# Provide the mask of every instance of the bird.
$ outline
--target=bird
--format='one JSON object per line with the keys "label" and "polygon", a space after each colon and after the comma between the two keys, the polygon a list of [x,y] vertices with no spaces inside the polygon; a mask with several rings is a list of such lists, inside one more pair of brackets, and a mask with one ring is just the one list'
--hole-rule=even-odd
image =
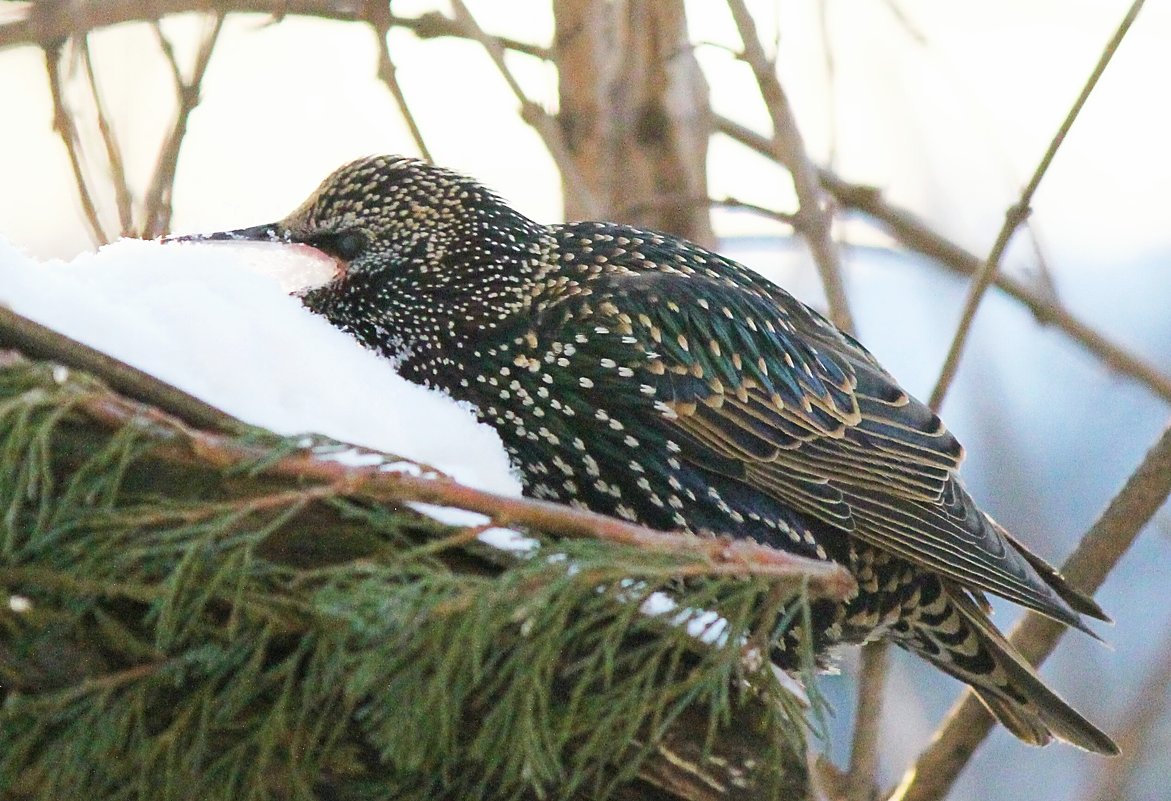
{"label": "bird", "polygon": [[497,430],[530,497],[555,501],[659,529],[746,538],[808,558],[842,564],[858,585],[847,600],[811,602],[811,641],[819,653],[836,644],[889,640],[970,686],[996,719],[1026,744],[1045,745],[1054,737],[1094,753],[1117,754],[1115,742],[1055,694],[989,620],[988,592],[1095,636],[1082,617],[1110,620],[1099,605],[977,507],[957,475],[964,450],[934,412],[903,389],[862,344],[774,283],[727,257],[671,235],[610,222],[538,223],[468,176],[411,157],[386,155],[358,159],[335,170],[299,208],[278,222],[190,237],[206,240],[259,240],[311,246],[335,260],[332,279],[299,293],[304,306],[390,360],[402,377],[471,404],[479,419]]}

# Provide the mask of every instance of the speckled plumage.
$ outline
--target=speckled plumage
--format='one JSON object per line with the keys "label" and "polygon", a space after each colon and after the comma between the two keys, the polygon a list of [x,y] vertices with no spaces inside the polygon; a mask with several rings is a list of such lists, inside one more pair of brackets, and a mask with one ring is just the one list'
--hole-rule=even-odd
{"label": "speckled plumage", "polygon": [[746,536],[794,553],[844,564],[856,576],[860,592],[845,604],[814,604],[815,645],[889,638],[970,684],[1003,723],[1026,742],[1045,743],[1054,735],[1094,751],[1111,752],[1114,744],[1049,690],[988,621],[981,592],[992,592],[1084,630],[1079,612],[1104,619],[1101,610],[978,510],[955,476],[963,451],[935,414],[905,393],[862,346],[789,294],[733,261],[671,236],[609,223],[537,224],[468,178],[404,157],[371,157],[340,168],[296,211],[280,223],[217,236],[307,243],[339,258],[338,278],[302,296],[306,306],[393,360],[402,376],[473,403],[482,419],[496,428],[520,471],[527,495],[563,502],[655,527]]}

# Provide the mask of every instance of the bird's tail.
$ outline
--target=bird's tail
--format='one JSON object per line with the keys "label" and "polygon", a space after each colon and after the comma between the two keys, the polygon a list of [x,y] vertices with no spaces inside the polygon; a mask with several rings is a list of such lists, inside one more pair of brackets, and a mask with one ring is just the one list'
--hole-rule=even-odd
{"label": "bird's tail", "polygon": [[1023,657],[992,624],[985,613],[968,594],[960,588],[944,582],[943,590],[935,601],[908,618],[904,633],[895,637],[899,644],[928,660],[944,671],[970,685],[996,719],[1023,742],[1043,746],[1055,737],[1089,751],[1105,754],[1118,754],[1118,748],[1112,740],[1047,687]]}

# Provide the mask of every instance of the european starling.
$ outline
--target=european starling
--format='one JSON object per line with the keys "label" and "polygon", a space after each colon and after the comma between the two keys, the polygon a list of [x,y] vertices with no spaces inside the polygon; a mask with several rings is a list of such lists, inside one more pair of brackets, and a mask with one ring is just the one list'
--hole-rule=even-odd
{"label": "european starling", "polygon": [[1117,753],[1115,743],[1045,686],[1035,672],[989,622],[986,591],[1088,632],[1080,614],[1108,620],[1098,605],[979,510],[956,476],[963,449],[931,410],[907,394],[862,345],[785,291],[734,261],[672,236],[601,221],[542,226],[467,177],[410,158],[382,156],[355,161],[334,172],[306,202],[281,222],[200,237],[306,243],[337,259],[337,277],[302,296],[305,305],[394,362],[402,376],[468,402],[499,432],[531,497],[558,501],[662,529],[726,533],[848,567],[857,580],[858,594],[844,603],[816,602],[812,610],[815,648],[887,638],[970,685],[1000,722],[1025,742],[1042,745],[1055,736],[1093,752]]}

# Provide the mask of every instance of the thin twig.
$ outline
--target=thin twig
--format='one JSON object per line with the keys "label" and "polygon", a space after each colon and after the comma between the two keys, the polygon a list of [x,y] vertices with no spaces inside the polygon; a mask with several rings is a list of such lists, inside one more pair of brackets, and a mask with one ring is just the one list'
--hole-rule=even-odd
{"label": "thin twig", "polygon": [[[1170,425],[1084,537],[1060,570],[1074,587],[1092,595],[1171,493],[1171,429]],[[964,767],[994,725],[994,721],[971,691],[967,691],[952,709],[931,743],[905,775],[902,784],[890,795],[890,801],[937,801],[945,796]],[[1066,630],[1062,625],[1035,613],[1028,613],[1009,635],[1009,642],[1034,665],[1039,665],[1052,651]]]}
{"label": "thin twig", "polygon": [[[128,22],[151,22],[173,14],[209,11],[209,0],[153,0],[147,4],[140,0],[104,0],[86,5],[84,19],[79,19],[74,3],[30,3],[25,16],[0,25],[0,48],[29,44],[41,46],[86,32]],[[232,0],[231,11],[243,13],[275,14],[278,20],[288,16],[303,16],[336,21],[357,21],[364,18],[366,4],[348,0]],[[412,31],[420,39],[449,37],[466,38],[466,33],[459,23],[440,12],[428,12],[415,17],[391,16],[392,25]],[[551,60],[551,53],[547,47],[500,36],[496,39],[503,48],[543,60]]]}
{"label": "thin twig", "polygon": [[798,203],[797,222],[799,231],[808,243],[826,293],[831,320],[840,328],[850,333],[856,332],[849,308],[841,273],[840,255],[832,238],[832,214],[818,180],[816,171],[809,159],[788,98],[777,76],[774,62],[767,57],[758,35],[754,20],[743,0],[728,0],[728,6],[734,18],[744,46],[743,58],[753,71],[773,126],[770,155],[790,171]]}
{"label": "thin twig", "polygon": [[1043,293],[1054,303],[1059,303],[1057,283],[1047,255],[1037,231],[1037,227],[1029,222],[1025,222],[1025,229],[1028,234],[1033,253],[1035,281]]}
{"label": "thin twig", "polygon": [[884,0],[883,4],[885,5],[892,16],[912,41],[921,46],[925,46],[929,43],[926,36],[914,23],[896,0]]}
{"label": "thin twig", "polygon": [[825,163],[832,169],[837,164],[838,146],[838,78],[830,25],[830,0],[821,0],[818,4],[818,23],[825,70],[826,98],[826,106],[829,118],[827,127],[829,136]]}
{"label": "thin twig", "polygon": [[200,91],[203,78],[225,19],[225,14],[221,12],[215,15],[212,27],[205,35],[199,47],[190,81],[184,79],[172,45],[163,33],[157,21],[153,25],[159,45],[171,69],[178,100],[178,111],[170,133],[160,150],[151,182],[145,196],[144,220],[142,234],[144,238],[154,238],[166,233],[169,228],[172,211],[172,196],[179,155],[191,113],[201,100]]}
{"label": "thin twig", "polygon": [[[0,304],[0,348],[10,348],[31,358],[50,362],[96,375],[117,391],[140,401],[165,408],[194,424],[209,429],[239,433],[246,429],[243,423],[219,409],[132,366],[15,313],[5,305]],[[11,365],[12,352],[0,350],[0,369]]]}
{"label": "thin twig", "polygon": [[[466,30],[459,21],[446,16],[440,11],[422,13],[417,17],[403,17],[391,15],[390,20],[393,25],[410,30],[416,36],[421,39],[453,37],[454,38],[467,38]],[[545,61],[551,60],[553,56],[549,48],[503,36],[495,36],[494,38],[503,49],[519,53]]]}
{"label": "thin twig", "polygon": [[1031,214],[1030,204],[1035,193],[1062,143],[1140,10],[1146,0],[1135,0],[1125,16],[1115,34],[1108,43],[1082,91],[1062,123],[1016,204],[1008,209],[1005,221],[989,255],[971,282],[958,325],[938,380],[930,396],[928,405],[934,410],[938,411],[954,379],[979,305],[988,287],[992,283],[1008,245],[1017,229]]}
{"label": "thin twig", "polygon": [[122,155],[98,88],[89,42],[89,34],[85,33],[80,38],[83,63],[96,112],[98,128],[106,149],[107,159],[110,168],[120,226],[120,235],[130,237],[133,233],[133,199],[127,180]]}
{"label": "thin twig", "polygon": [[392,26],[389,2],[373,2],[368,4],[368,20],[375,34],[379,51],[377,73],[379,78],[388,88],[410,132],[420,156],[428,162],[435,162],[405,96],[397,77],[397,69],[389,53],[388,34]]}
{"label": "thin twig", "polygon": [[[1110,369],[1134,379],[1165,400],[1171,403],[1171,377],[1108,339],[1095,329],[1066,310],[1046,291],[1039,291],[1010,276],[998,273],[994,279],[996,286],[1027,308],[1039,323],[1057,328]],[[880,222],[887,231],[904,246],[931,259],[935,263],[958,275],[972,276],[982,263],[978,257],[937,233],[911,213],[888,203],[877,189],[849,183],[827,171],[822,171],[822,182],[844,208],[857,210]]]}
{"label": "thin twig", "polygon": [[663,208],[711,207],[745,210],[791,227],[795,227],[794,215],[729,196],[714,198],[702,196],[676,195],[660,195],[652,200],[629,204],[615,211],[616,219],[620,220],[652,210]]}
{"label": "thin twig", "polygon": [[1159,724],[1166,716],[1170,699],[1168,688],[1171,684],[1171,636],[1165,636],[1161,647],[1131,703],[1119,718],[1116,740],[1121,753],[1117,758],[1106,761],[1096,773],[1096,777],[1085,797],[1089,801],[1116,801],[1130,797],[1131,786],[1146,756],[1150,753],[1152,740],[1157,734]]}
{"label": "thin twig", "polygon": [[880,727],[886,681],[889,664],[889,648],[886,642],[873,642],[862,647],[853,738],[846,783],[846,801],[871,801],[876,795],[878,766],[880,751],[879,745]]}
{"label": "thin twig", "polygon": [[506,63],[504,49],[499,40],[485,33],[462,0],[450,0],[457,20],[466,29],[468,36],[481,44],[520,104],[521,117],[538,132],[558,168],[569,192],[577,198],[587,216],[594,219],[600,216],[601,207],[581,175],[564,140],[561,129],[552,116],[527,96]]}
{"label": "thin twig", "polygon": [[100,245],[108,243],[109,239],[101,224],[94,201],[82,168],[79,138],[72,114],[65,102],[60,71],[60,62],[64,41],[58,41],[43,47],[46,70],[54,112],[53,125],[65,146],[85,218],[90,229],[90,233],[95,243]]}
{"label": "thin twig", "polygon": [[[876,221],[903,246],[930,259],[938,265],[958,275],[971,276],[979,269],[982,262],[978,257],[935,231],[913,213],[888,202],[877,188],[846,181],[831,171],[823,169],[819,175],[821,183],[843,209],[859,211]],[[1112,342],[1099,332],[1061,307],[1048,293],[1039,292],[1010,276],[998,272],[994,279],[995,286],[1029,309],[1039,324],[1056,327],[1110,369],[1137,381],[1165,400],[1171,403],[1171,377]],[[726,117],[716,116],[717,131],[767,157],[771,152],[768,138]]]}

